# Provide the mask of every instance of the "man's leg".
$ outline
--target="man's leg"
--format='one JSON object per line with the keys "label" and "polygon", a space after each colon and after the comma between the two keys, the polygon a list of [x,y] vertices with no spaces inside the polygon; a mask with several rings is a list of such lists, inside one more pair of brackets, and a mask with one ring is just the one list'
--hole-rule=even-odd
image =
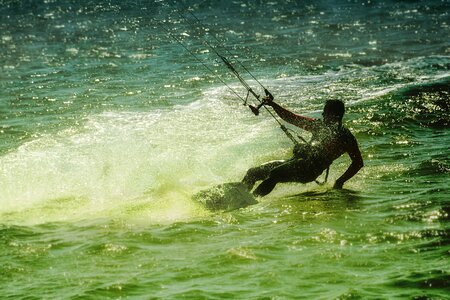
{"label": "man's leg", "polygon": [[284,182],[300,182],[304,183],[309,182],[315,179],[314,174],[309,174],[310,165],[308,161],[301,159],[292,159],[278,166],[271,170],[268,177],[257,187],[253,193],[256,196],[264,196],[270,193],[275,187],[277,183]]}
{"label": "man's leg", "polygon": [[275,187],[278,182],[275,178],[269,176],[269,178],[268,178],[261,183],[255,190],[253,193],[253,195],[262,197],[270,193]]}
{"label": "man's leg", "polygon": [[263,180],[267,178],[272,170],[277,167],[281,165],[286,162],[283,160],[276,160],[278,161],[274,161],[268,162],[257,167],[249,169],[246,174],[242,181],[246,186],[249,190],[251,190],[256,182],[260,180]]}

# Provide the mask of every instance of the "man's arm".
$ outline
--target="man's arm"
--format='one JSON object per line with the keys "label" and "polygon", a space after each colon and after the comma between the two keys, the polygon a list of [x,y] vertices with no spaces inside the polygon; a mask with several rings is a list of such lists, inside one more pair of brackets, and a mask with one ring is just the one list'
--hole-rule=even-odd
{"label": "man's arm", "polygon": [[313,131],[316,126],[316,119],[296,114],[284,108],[278,104],[271,100],[267,99],[265,99],[265,104],[270,106],[274,109],[278,116],[279,116],[285,121],[303,129],[309,131]]}
{"label": "man's arm", "polygon": [[344,183],[351,178],[364,166],[363,159],[356,140],[354,137],[353,140],[349,148],[348,153],[352,161],[351,165],[348,168],[344,173],[344,174],[337,179],[334,185],[335,190],[336,189],[342,189]]}

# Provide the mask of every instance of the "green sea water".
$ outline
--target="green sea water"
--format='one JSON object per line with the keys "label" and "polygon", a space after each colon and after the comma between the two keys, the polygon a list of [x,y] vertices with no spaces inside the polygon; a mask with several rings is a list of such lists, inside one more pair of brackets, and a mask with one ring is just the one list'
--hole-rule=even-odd
{"label": "green sea water", "polygon": [[[449,260],[450,166],[450,43],[450,1],[227,1],[26,1],[0,0],[0,299],[448,299],[450,288]],[[263,110],[257,118],[223,82],[245,98],[246,92],[204,41],[214,44],[235,63],[238,58],[272,93],[278,102],[301,114],[319,118],[325,99],[340,98],[348,105],[344,123],[357,136],[366,166],[340,190],[332,190],[333,181],[343,173],[351,161],[345,155],[333,164],[327,184],[281,184],[257,204],[229,212],[211,211],[191,198],[197,192],[222,183],[240,181],[249,168],[268,161],[290,157],[292,145],[269,114]],[[259,94],[258,84],[236,63],[241,73]],[[202,64],[174,40],[178,39],[195,54]]]}

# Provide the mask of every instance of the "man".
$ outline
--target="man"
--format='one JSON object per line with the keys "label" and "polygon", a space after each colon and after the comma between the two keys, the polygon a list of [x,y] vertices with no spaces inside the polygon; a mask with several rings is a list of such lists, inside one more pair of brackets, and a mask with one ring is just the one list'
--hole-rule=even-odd
{"label": "man", "polygon": [[253,194],[257,196],[264,196],[268,194],[273,190],[277,183],[284,182],[298,182],[305,183],[314,181],[322,172],[330,166],[332,162],[343,154],[347,152],[353,162],[348,168],[335,182],[334,188],[341,189],[344,183],[355,175],[363,166],[363,160],[356,140],[352,133],[342,125],[342,121],[345,111],[344,103],[339,100],[327,100],[322,113],[323,120],[316,119],[296,114],[282,107],[273,101],[273,97],[263,97],[263,104],[272,107],[278,115],[285,121],[312,133],[311,143],[295,145],[293,157],[290,160],[269,162],[258,167],[249,169],[242,181],[250,191],[256,182],[256,181],[263,180],[261,184],[256,188]]}

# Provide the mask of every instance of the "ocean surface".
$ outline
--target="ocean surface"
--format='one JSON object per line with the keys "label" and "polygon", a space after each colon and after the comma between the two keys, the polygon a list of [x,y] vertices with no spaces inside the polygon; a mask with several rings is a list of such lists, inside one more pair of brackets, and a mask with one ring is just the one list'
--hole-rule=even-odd
{"label": "ocean surface", "polygon": [[[450,299],[450,1],[339,0],[271,1],[152,1],[0,0],[0,299]],[[271,160],[289,158],[293,145],[266,110],[255,116],[243,103],[247,92],[212,49],[226,56],[256,93],[263,94],[260,83],[268,89],[279,103],[305,116],[320,117],[325,100],[338,97],[346,103],[345,125],[357,136],[366,166],[339,191],[331,187],[351,162],[345,154],[332,165],[327,184],[281,184],[258,204],[231,211],[211,211],[191,198],[195,193],[222,183],[240,181],[248,168]],[[250,94],[248,104],[259,103]],[[308,132],[297,132],[308,139]],[[255,81],[242,65],[260,82]]]}

